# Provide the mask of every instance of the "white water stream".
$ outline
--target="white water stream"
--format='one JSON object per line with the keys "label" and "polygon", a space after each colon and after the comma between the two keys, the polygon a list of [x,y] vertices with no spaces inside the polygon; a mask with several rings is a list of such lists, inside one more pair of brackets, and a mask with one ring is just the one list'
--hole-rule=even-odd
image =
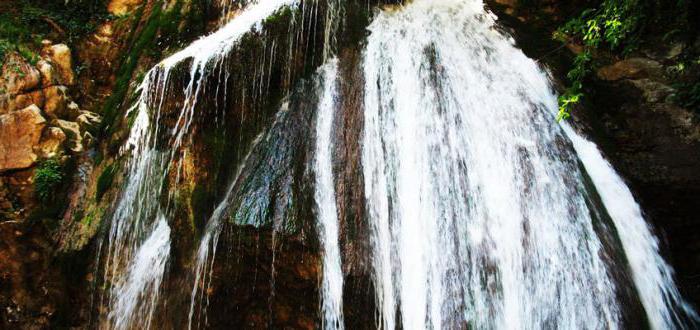
{"label": "white water stream", "polygon": [[[220,63],[244,34],[254,29],[259,29],[261,22],[276,11],[288,5],[293,5],[297,0],[261,0],[250,4],[230,22],[214,33],[197,40],[188,47],[174,54],[149,70],[138,89],[139,97],[127,116],[137,111],[135,120],[123,152],[130,154],[127,182],[116,205],[109,230],[104,268],[105,284],[112,284],[102,304],[109,310],[107,320],[102,322],[102,327],[119,329],[150,328],[157,307],[160,287],[169,256],[170,239],[167,224],[173,196],[163,190],[169,173],[174,170],[176,180],[180,177],[184,159],[188,156],[180,150],[194,117],[194,111],[202,93],[202,88],[212,72],[206,71],[206,65],[213,62]],[[162,106],[173,93],[169,85],[171,70],[188,58],[193,58],[189,64],[190,79],[182,93],[185,97],[175,125],[170,132],[160,132]],[[159,134],[168,134],[168,148],[156,147]],[[158,243],[158,253],[152,252],[154,236]],[[164,192],[168,194],[165,203],[161,203]],[[150,266],[142,263],[151,262]]]}
{"label": "white water stream", "polygon": [[[657,243],[630,192],[593,145],[566,128],[566,134],[552,117],[558,103],[545,73],[513,45],[513,41],[496,30],[494,17],[485,11],[481,0],[416,0],[400,9],[381,12],[372,22],[364,57],[365,85],[365,126],[362,156],[367,204],[371,223],[376,299],[382,328],[433,329],[455,328],[544,329],[605,329],[621,327],[625,307],[617,299],[621,284],[611,267],[630,273],[651,324],[656,329],[675,328],[675,307],[685,308],[671,277],[671,270],[659,255]],[[612,244],[600,236],[606,227],[600,224],[599,211],[607,212],[612,219],[629,262],[629,268],[605,246]],[[577,160],[579,156],[608,210],[595,210],[591,199],[597,192],[591,191]]]}
{"label": "white water stream", "polygon": [[341,267],[340,250],[338,244],[338,219],[332,165],[332,133],[334,114],[337,107],[337,60],[331,59],[322,69],[323,82],[320,100],[317,112],[315,161],[314,166],[316,177],[315,199],[318,211],[319,238],[322,248],[323,270],[321,291],[323,329],[344,329],[342,309],[343,281],[343,275]]}
{"label": "white water stream", "polygon": [[[407,5],[379,13],[371,24],[363,60],[365,87],[362,157],[366,204],[370,222],[373,277],[380,329],[428,329],[481,328],[492,329],[613,329],[622,327],[625,307],[619,300],[622,285],[634,286],[653,329],[677,328],[683,316],[697,317],[675,288],[672,270],[659,254],[658,240],[654,237],[630,191],[596,147],[566,126],[555,123],[556,99],[545,73],[496,28],[494,19],[478,0],[415,0]],[[108,237],[104,273],[110,288],[105,305],[109,312],[104,327],[122,329],[151,327],[168,261],[171,241],[168,223],[172,195],[162,204],[165,184],[171,170],[179,177],[181,151],[208,74],[207,64],[221,62],[243,34],[260,26],[260,22],[282,7],[298,3],[294,0],[261,0],[251,4],[217,32],[196,41],[149,71],[139,89],[140,97],[131,111],[138,111],[125,151],[131,152],[127,182],[116,205]],[[338,60],[330,60],[321,70],[314,164],[318,225],[323,264],[320,288],[322,326],[327,329],[344,329],[342,268],[332,162],[332,132],[337,100]],[[235,179],[221,205],[214,211],[197,252],[189,318],[189,328],[208,282],[226,204],[236,183]],[[186,99],[168,139],[168,148],[156,147],[162,106],[169,94],[170,70],[189,59],[190,81],[182,92]],[[342,7],[332,0],[327,17],[325,59],[334,55],[334,34],[342,17]],[[608,236],[620,238],[611,241],[600,234],[609,229],[602,214],[609,214],[613,227]],[[600,197],[606,210],[594,209],[596,195]],[[623,251],[629,265],[614,254],[614,248]],[[629,279],[617,277],[616,273],[629,274]],[[586,172],[596,189],[588,184]]]}

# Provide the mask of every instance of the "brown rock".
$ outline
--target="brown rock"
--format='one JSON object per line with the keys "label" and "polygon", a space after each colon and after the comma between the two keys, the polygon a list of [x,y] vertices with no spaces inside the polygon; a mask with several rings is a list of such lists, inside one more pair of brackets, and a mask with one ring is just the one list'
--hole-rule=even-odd
{"label": "brown rock", "polygon": [[69,117],[66,114],[69,101],[67,94],[67,88],[64,86],[52,86],[44,89],[45,102],[44,111],[48,118],[52,119],[61,118],[65,118]]}
{"label": "brown rock", "polygon": [[38,70],[25,61],[23,57],[15,53],[11,53],[6,56],[4,65],[2,66],[0,78],[0,94],[7,94],[14,95],[30,91],[38,87],[40,82],[40,75]]}
{"label": "brown rock", "polygon": [[5,104],[4,111],[0,110],[0,113],[5,113],[18,110],[23,109],[31,105],[35,105],[40,108],[44,107],[45,102],[45,98],[42,90],[36,90],[31,92],[10,97],[10,100]]}
{"label": "brown rock", "polygon": [[52,86],[58,84],[58,80],[54,69],[50,62],[43,60],[38,61],[37,66],[41,76],[41,86],[46,87]]}
{"label": "brown rock", "polygon": [[81,111],[79,107],[75,102],[71,101],[67,104],[66,110],[63,117],[72,121],[77,121],[77,118],[81,115]]}
{"label": "brown rock", "polygon": [[659,62],[645,58],[632,58],[623,60],[602,68],[597,71],[597,78],[608,81],[615,81],[623,79],[638,79],[649,78],[660,81],[664,81],[663,72],[663,67]]}
{"label": "brown rock", "polygon": [[54,157],[62,153],[63,149],[63,144],[67,138],[65,133],[60,128],[56,127],[49,127],[43,132],[40,144],[36,150],[36,152],[40,157],[45,158],[49,158]]}
{"label": "brown rock", "polygon": [[34,152],[34,147],[38,145],[41,138],[42,129],[45,127],[46,121],[41,115],[39,108],[33,105],[24,109],[0,116],[0,172],[10,170],[27,168],[33,165],[37,161],[37,156]]}
{"label": "brown rock", "polygon": [[99,127],[102,121],[101,117],[97,114],[92,112],[86,111],[80,111],[79,117],[78,115],[76,120],[80,127],[81,131],[86,131],[90,132],[95,133]]}
{"label": "brown rock", "polygon": [[74,153],[79,153],[83,151],[82,140],[78,123],[59,119],[56,119],[51,122],[51,124],[59,128],[66,134],[67,138],[67,145],[68,149]]}
{"label": "brown rock", "polygon": [[111,14],[116,15],[122,15],[127,14],[142,3],[142,0],[111,0],[108,5],[108,10]]}
{"label": "brown rock", "polygon": [[57,84],[72,86],[75,82],[75,78],[72,66],[72,60],[70,48],[64,44],[57,44],[43,48],[42,53],[43,57],[49,61],[55,72],[55,80]]}

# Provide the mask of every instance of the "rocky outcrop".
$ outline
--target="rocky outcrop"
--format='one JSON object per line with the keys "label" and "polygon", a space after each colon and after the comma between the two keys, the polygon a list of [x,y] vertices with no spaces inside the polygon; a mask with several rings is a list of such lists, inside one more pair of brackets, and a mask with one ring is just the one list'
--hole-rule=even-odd
{"label": "rocky outcrop", "polygon": [[[76,82],[70,50],[66,45],[45,41],[41,59],[32,64],[17,53],[10,53],[6,58],[0,77],[0,328],[43,329],[58,324],[70,325],[75,316],[66,314],[81,311],[67,307],[86,296],[69,294],[75,289],[86,287],[85,283],[69,284],[62,267],[77,260],[57,260],[48,228],[55,228],[68,191],[62,188],[70,183],[70,171],[50,173],[54,181],[40,189],[50,189],[39,194],[36,187],[38,168],[45,160],[51,159],[59,164],[59,168],[44,169],[44,176],[47,171],[67,170],[73,164],[85,161],[82,156],[102,121],[99,115],[81,110],[71,97],[71,88]],[[80,266],[77,271],[82,272],[86,267]]]}
{"label": "rocky outcrop", "polygon": [[[65,44],[53,44],[46,39],[41,58],[34,66],[17,53],[10,53],[2,69],[0,80],[0,176],[8,176],[7,183],[12,191],[17,191],[18,187],[12,188],[14,180],[8,178],[18,175],[14,171],[30,169],[43,159],[81,154],[88,147],[83,141],[94,141],[94,136],[101,122],[101,117],[94,113],[83,111],[71,98],[70,89],[75,83],[75,74],[72,68],[71,50]],[[27,205],[38,205],[29,198],[19,198],[14,200],[25,201]],[[27,207],[19,207],[28,214],[34,210]],[[7,208],[3,212],[11,212]]]}
{"label": "rocky outcrop", "polygon": [[42,116],[38,107],[32,105],[24,109],[16,111],[0,116],[0,173],[11,170],[24,169],[33,165],[37,161],[37,156],[34,149],[39,145],[44,127],[46,126],[46,121]]}

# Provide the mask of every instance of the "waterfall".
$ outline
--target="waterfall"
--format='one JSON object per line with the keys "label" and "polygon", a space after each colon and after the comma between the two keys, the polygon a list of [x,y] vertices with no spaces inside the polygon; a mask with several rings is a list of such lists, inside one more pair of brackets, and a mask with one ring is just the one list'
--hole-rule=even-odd
{"label": "waterfall", "polygon": [[[684,305],[671,278],[670,270],[658,253],[658,245],[627,188],[595,149],[553,119],[558,104],[546,75],[502,34],[480,0],[417,0],[401,8],[380,12],[371,24],[364,56],[365,93],[364,110],[365,122],[362,155],[366,203],[370,222],[374,287],[381,329],[468,328],[535,329],[549,328],[602,329],[622,327],[626,307],[620,299],[624,288],[635,284],[650,323],[655,329],[672,328],[680,324],[673,318],[675,305]],[[599,208],[594,200],[599,193],[605,208]],[[606,214],[612,218],[614,229],[606,225]],[[616,252],[622,250],[628,264]],[[586,174],[590,175],[594,187],[589,184]]]}
{"label": "waterfall", "polygon": [[325,329],[344,329],[342,310],[343,274],[341,269],[340,250],[338,244],[338,220],[332,166],[332,146],[331,141],[334,115],[337,101],[337,60],[332,59],[322,69],[323,81],[320,102],[317,109],[316,136],[316,156],[314,167],[316,174],[316,182],[315,199],[318,210],[319,239],[322,246],[322,259],[323,271],[321,289],[322,315],[323,324]]}
{"label": "waterfall", "polygon": [[[144,242],[137,252],[128,272],[128,279],[120,284],[117,290],[121,293],[118,297],[110,316],[115,320],[114,324],[115,328],[126,328],[134,320],[138,320],[149,329],[156,305],[158,292],[170,250],[170,229],[164,217],[160,215],[154,229],[149,237]],[[149,298],[145,295],[156,295]]]}
{"label": "waterfall", "polygon": [[[360,61],[364,95],[358,106],[363,122],[360,145],[365,213],[359,212],[369,228],[369,262],[378,329],[614,329],[626,327],[636,308],[643,308],[650,326],[656,329],[682,328],[687,318],[698,318],[673,283],[673,271],[659,254],[659,245],[628,188],[596,147],[566,124],[556,123],[557,100],[546,74],[502,33],[480,0],[415,0],[405,5],[385,8],[372,18]],[[335,118],[354,102],[346,102],[339,32],[346,28],[344,1],[328,0],[322,40],[315,40],[318,3],[293,0],[261,0],[248,3],[232,20],[151,68],[138,88],[138,99],[127,115],[135,118],[122,154],[128,156],[125,184],[114,208],[104,250],[104,328],[147,329],[159,326],[156,316],[163,307],[161,286],[167,273],[171,247],[171,226],[177,209],[172,190],[185,173],[192,127],[210,84],[227,93],[226,59],[247,31],[260,31],[264,20],[284,7],[304,4],[298,28],[289,30],[289,50],[265,40],[265,58],[270,50],[270,62],[251,69],[256,97],[263,97],[265,75],[272,76],[274,52],[288,52],[289,58],[307,66],[306,60],[293,57],[308,31],[307,49],[322,41],[325,62],[311,79],[299,78],[298,86],[291,87],[291,63],[283,74],[283,97],[277,116],[252,142],[212,214],[192,255],[192,279],[187,318],[189,328],[207,328],[206,310],[220,235],[225,225],[272,231],[269,296],[258,298],[268,303],[267,324],[271,328],[276,287],[275,276],[275,248],[289,240],[306,249],[304,219],[314,207],[320,257],[319,312],[320,327],[343,330],[352,313],[344,314],[344,286],[364,275],[364,264],[345,282],[340,242],[341,224],[336,192],[334,165],[334,129],[349,129]],[[174,73],[185,74],[184,90],[174,90]],[[179,109],[165,109],[175,96],[184,97]],[[315,187],[306,199],[306,185]],[[293,212],[306,205],[309,212]],[[315,274],[311,266],[303,275]],[[236,2],[225,2],[225,11]]]}
{"label": "waterfall", "polygon": [[[223,199],[215,209],[207,223],[204,234],[195,255],[194,278],[194,282],[191,297],[188,318],[188,329],[192,329],[195,314],[197,307],[200,307],[199,311],[201,315],[205,313],[208,301],[205,295],[211,283],[211,274],[214,264],[218,244],[224,220],[230,205],[230,201],[244,169],[249,159],[262,137],[261,133],[253,142],[247,155],[243,158]],[[200,323],[198,318],[196,328],[199,328]]]}
{"label": "waterfall", "polygon": [[[181,148],[189,131],[197,104],[203,93],[203,86],[212,73],[207,70],[207,65],[213,62],[219,65],[245,33],[260,28],[261,21],[283,7],[295,4],[296,0],[262,0],[248,5],[238,16],[217,31],[196,41],[186,48],[170,56],[148,71],[137,90],[139,97],[127,114],[136,116],[128,140],[122,151],[130,156],[127,174],[127,181],[116,204],[107,239],[106,257],[104,263],[105,287],[111,285],[103,303],[109,312],[105,327],[118,329],[149,328],[157,307],[160,287],[169,256],[170,231],[163,229],[172,215],[173,193],[164,191],[170,172],[174,173],[176,182],[181,176],[183,163],[187,155]],[[163,106],[174,91],[169,85],[171,73],[175,67],[185,63],[189,66],[189,82],[181,93],[186,97],[174,126],[169,132],[162,132],[161,113]],[[168,148],[157,147],[158,137],[163,134],[168,137]],[[161,253],[152,254],[152,240],[157,239]],[[134,306],[148,306],[137,312],[133,312]],[[132,291],[137,288],[144,291],[137,294]],[[166,196],[163,204],[161,196]]]}
{"label": "waterfall", "polygon": [[691,306],[683,300],[673,281],[673,270],[659,254],[659,243],[657,238],[653,236],[643,217],[642,212],[629,189],[593,143],[578,135],[568,125],[564,124],[564,130],[571,140],[587,172],[596,186],[604,204],[616,226],[626,255],[630,264],[633,278],[653,329],[673,329],[675,324],[683,324],[683,317],[687,316],[695,320],[700,320],[698,316]]}

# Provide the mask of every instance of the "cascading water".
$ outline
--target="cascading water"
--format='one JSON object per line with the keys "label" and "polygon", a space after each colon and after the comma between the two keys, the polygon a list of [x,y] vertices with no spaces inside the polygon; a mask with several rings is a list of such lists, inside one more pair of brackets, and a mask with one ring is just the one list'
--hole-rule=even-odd
{"label": "cascading water", "polygon": [[316,157],[314,166],[316,173],[316,182],[315,199],[318,210],[319,239],[322,245],[323,265],[323,275],[321,287],[321,293],[323,324],[325,329],[344,329],[342,310],[343,276],[341,267],[340,252],[338,244],[338,220],[331,158],[332,154],[331,136],[337,100],[337,60],[329,60],[322,70],[323,82],[320,103],[317,110],[316,135]]}
{"label": "cascading water", "polygon": [[[160,284],[164,275],[169,255],[170,238],[167,221],[171,216],[172,196],[168,192],[166,204],[161,202],[167,178],[171,170],[179,177],[186,154],[182,153],[181,146],[192,122],[196,105],[203,92],[202,88],[211,74],[206,67],[211,62],[220,63],[244,33],[260,27],[260,22],[284,6],[293,5],[296,0],[268,0],[251,4],[233,20],[214,33],[196,41],[186,48],[164,60],[148,72],[138,89],[140,96],[127,115],[136,110],[136,117],[125,150],[131,154],[127,183],[116,205],[109,232],[104,269],[105,283],[112,284],[104,303],[109,311],[108,319],[103,326],[117,329],[150,328],[158,301]],[[174,127],[167,135],[169,140],[167,151],[157,145],[161,127],[161,110],[170,94],[169,81],[172,70],[187,59],[193,59],[188,63],[190,79],[183,92],[185,100]],[[159,252],[154,254],[152,240],[157,240]],[[178,165],[170,165],[176,160]]]}
{"label": "cascading water", "polygon": [[[409,4],[379,12],[370,26],[362,57],[364,125],[361,152],[367,222],[370,227],[370,258],[379,329],[523,328],[601,329],[627,326],[630,290],[643,306],[650,325],[656,329],[682,327],[685,319],[698,317],[680,296],[657,244],[628,188],[592,143],[553,119],[558,103],[545,74],[500,32],[480,0],[416,0]],[[222,63],[246,31],[260,29],[260,22],[282,7],[297,5],[297,0],[262,0],[252,3],[221,28],[161,62],[146,74],[136,105],[129,111],[137,114],[125,151],[130,152],[127,182],[116,205],[108,237],[104,269],[106,283],[111,285],[106,301],[107,315],[103,327],[123,329],[152,327],[169,258],[174,200],[166,186],[181,175],[189,131],[208,79],[213,78],[218,96]],[[273,317],[276,232],[285,230],[294,198],[276,202],[270,199],[302,192],[290,182],[305,145],[299,142],[303,103],[292,106],[286,100],[264,139],[262,133],[253,141],[223,198],[212,214],[193,257],[193,278],[188,317],[188,328],[207,327],[206,310],[219,237],[226,220],[236,225],[257,227],[272,224],[272,260],[269,304],[269,318]],[[339,110],[340,84],[337,36],[344,22],[344,2],[332,0],[327,3],[323,41],[325,63],[314,78],[316,116],[313,179],[322,274],[319,285],[321,326],[327,329],[344,329],[344,277],[339,240],[340,230],[333,162],[334,119]],[[172,129],[165,132],[163,106],[174,92],[185,95]],[[172,91],[171,73],[184,65],[190,80],[182,91]],[[318,16],[312,4],[308,23],[303,13],[301,27],[315,25]],[[269,67],[254,68],[255,73],[273,69]],[[290,39],[302,37],[290,30]]]}
{"label": "cascading water", "polygon": [[[599,154],[568,129],[574,148],[551,114],[558,107],[545,74],[500,33],[480,0],[418,0],[398,10],[381,12],[372,23],[364,56],[365,88],[365,126],[362,157],[368,213],[370,218],[376,299],[382,328],[497,328],[534,329],[549,328],[584,329],[621,328],[626,306],[618,298],[628,276],[618,279],[613,268],[632,275],[651,326],[661,329],[679,325],[673,317],[677,305],[684,306],[656,244],[628,190]],[[602,212],[610,214],[630,263],[629,267],[607,247],[620,244],[608,240]],[[575,152],[579,152],[607,209],[598,211],[592,199],[597,192],[588,186]]]}
{"label": "cascading water", "polygon": [[[150,325],[156,306],[159,289],[170,251],[170,229],[164,217],[160,215],[151,234],[139,249],[128,271],[128,277],[125,281],[118,283],[122,286],[115,289],[120,292],[110,316],[114,321],[114,328],[126,328],[132,320],[137,320],[140,324]],[[154,295],[153,297],[145,295]]]}
{"label": "cascading water", "polygon": [[[201,308],[200,312],[205,311],[207,304],[205,294],[210,284],[211,278],[211,274],[214,263],[222,225],[230,204],[230,200],[244,168],[253,151],[260,140],[261,136],[258,136],[252,143],[251,151],[243,159],[234,176],[234,178],[226,193],[224,198],[215,209],[207,223],[207,227],[201,240],[195,257],[194,280],[188,317],[188,329],[192,329],[196,310],[199,306]],[[196,328],[200,328],[201,322],[197,318]]]}
{"label": "cascading water", "polygon": [[673,281],[673,270],[659,254],[658,239],[653,236],[644,219],[640,208],[629,189],[593,143],[576,134],[568,125],[563,124],[564,130],[571,140],[575,149],[587,172],[596,186],[603,202],[618,230],[621,241],[632,271],[632,275],[638,292],[647,312],[652,328],[657,329],[670,329],[676,324],[683,324],[684,316],[696,320],[700,319],[692,307],[683,300]]}

